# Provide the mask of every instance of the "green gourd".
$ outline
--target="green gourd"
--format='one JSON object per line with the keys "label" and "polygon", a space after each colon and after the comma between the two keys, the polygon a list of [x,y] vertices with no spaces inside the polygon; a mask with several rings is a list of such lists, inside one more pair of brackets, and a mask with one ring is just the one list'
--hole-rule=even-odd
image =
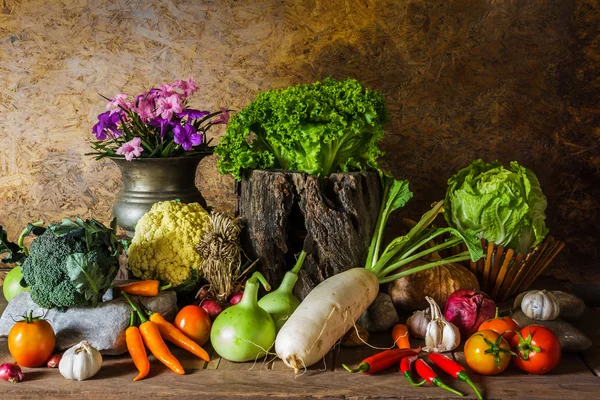
{"label": "green gourd", "polygon": [[293,294],[293,288],[298,279],[297,274],[302,266],[307,252],[302,251],[293,269],[285,274],[281,284],[277,290],[264,296],[257,304],[269,313],[274,321],[277,332],[280,330],[287,320],[300,304],[300,302]]}
{"label": "green gourd", "polygon": [[261,273],[256,272],[247,281],[242,299],[239,303],[224,310],[215,320],[212,326],[210,335],[212,347],[221,357],[234,362],[252,361],[265,356],[267,351],[272,347],[276,337],[276,330],[273,320],[267,311],[263,310],[258,304],[257,299],[260,282],[268,292],[270,287]]}

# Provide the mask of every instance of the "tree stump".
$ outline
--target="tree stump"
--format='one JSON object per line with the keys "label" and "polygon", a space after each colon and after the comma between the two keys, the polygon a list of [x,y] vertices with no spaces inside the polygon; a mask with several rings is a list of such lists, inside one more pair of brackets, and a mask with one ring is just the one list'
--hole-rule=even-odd
{"label": "tree stump", "polygon": [[259,259],[259,269],[273,287],[277,287],[287,271],[291,270],[303,246],[305,238],[310,234],[314,241],[306,258],[294,291],[301,300],[318,284],[329,277],[354,267],[364,266],[371,237],[376,225],[381,199],[381,184],[378,174],[373,172],[337,173],[323,179],[301,172],[270,170],[253,170],[247,171],[238,187],[237,215],[241,216],[244,227],[241,237],[243,247],[251,259]]}

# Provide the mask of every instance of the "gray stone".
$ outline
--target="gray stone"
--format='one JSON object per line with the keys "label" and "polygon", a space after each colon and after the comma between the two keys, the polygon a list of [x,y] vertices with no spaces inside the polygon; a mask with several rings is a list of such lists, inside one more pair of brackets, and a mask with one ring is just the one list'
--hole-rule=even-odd
{"label": "gray stone", "polygon": [[562,350],[565,352],[578,352],[586,350],[592,346],[592,341],[582,332],[569,323],[560,319],[549,321],[534,320],[527,317],[521,310],[516,310],[511,316],[521,328],[533,324],[541,325],[551,330],[558,338],[561,344]]}
{"label": "gray stone", "polygon": [[[65,350],[85,339],[103,354],[112,355],[118,355],[126,352],[125,331],[129,325],[131,308],[123,298],[119,298],[101,303],[96,307],[72,307],[63,312],[56,309],[47,310],[39,307],[32,301],[29,292],[21,292],[8,305],[0,318],[0,337],[7,337],[15,321],[32,309],[35,316],[44,314],[56,333],[56,349]],[[138,304],[142,304],[149,310],[160,313],[168,320],[172,321],[177,313],[176,293],[172,291],[165,291],[154,297],[131,296],[132,300]]]}
{"label": "gray stone", "polygon": [[400,322],[400,320],[391,298],[388,294],[380,292],[374,302],[369,307],[360,317],[356,323],[370,332],[386,331],[395,325]]}

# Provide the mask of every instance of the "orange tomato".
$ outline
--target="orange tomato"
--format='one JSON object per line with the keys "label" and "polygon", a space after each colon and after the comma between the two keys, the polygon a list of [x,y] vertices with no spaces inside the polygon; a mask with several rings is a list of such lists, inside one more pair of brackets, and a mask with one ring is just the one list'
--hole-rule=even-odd
{"label": "orange tomato", "polygon": [[510,362],[512,354],[510,346],[506,340],[496,332],[489,330],[484,330],[477,332],[470,337],[465,344],[464,349],[465,360],[470,367],[476,372],[482,375],[495,375],[501,373],[506,369]]}
{"label": "orange tomato", "polygon": [[196,305],[188,305],[181,309],[175,318],[174,325],[187,336],[196,342],[200,345],[204,345],[210,338],[211,322],[209,315],[204,309]]}
{"label": "orange tomato", "polygon": [[503,336],[508,343],[515,336],[516,332],[520,329],[515,320],[510,317],[500,317],[496,316],[495,318],[486,321],[482,323],[478,329],[480,331],[486,330],[490,330],[495,332],[499,334],[504,334]]}
{"label": "orange tomato", "polygon": [[53,354],[55,347],[55,334],[51,325],[40,317],[33,317],[31,311],[27,317],[22,321],[17,322],[10,330],[8,338],[8,349],[17,364],[26,367],[38,367],[44,364]]}
{"label": "orange tomato", "polygon": [[392,337],[394,341],[394,344],[398,346],[398,348],[402,349],[406,348],[410,348],[409,336],[409,332],[407,326],[403,324],[398,324],[393,327],[392,333]]}

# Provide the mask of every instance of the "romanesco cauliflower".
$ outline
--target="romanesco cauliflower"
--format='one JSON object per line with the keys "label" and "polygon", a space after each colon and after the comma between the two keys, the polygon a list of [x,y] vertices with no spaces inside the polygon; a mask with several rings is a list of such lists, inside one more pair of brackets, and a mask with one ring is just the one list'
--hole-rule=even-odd
{"label": "romanesco cauliflower", "polygon": [[138,222],[135,229],[135,233],[128,251],[128,262],[133,275],[141,279],[156,279],[171,284],[174,288],[192,277],[192,270],[197,270],[201,260],[196,248],[209,223],[208,214],[198,203],[185,204],[178,201],[157,202]]}

